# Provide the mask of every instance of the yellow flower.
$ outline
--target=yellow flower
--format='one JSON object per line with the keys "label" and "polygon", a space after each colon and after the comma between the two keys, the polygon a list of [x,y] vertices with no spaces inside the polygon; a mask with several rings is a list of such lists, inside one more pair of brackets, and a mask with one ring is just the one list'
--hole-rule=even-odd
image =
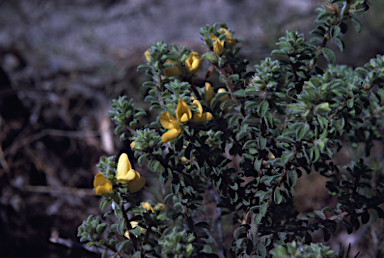
{"label": "yellow flower", "polygon": [[192,117],[192,113],[188,106],[184,101],[180,99],[178,102],[178,105],[176,111],[176,118],[171,114],[168,112],[163,112],[160,116],[160,122],[162,126],[166,129],[170,129],[170,130],[163,134],[161,138],[164,143],[168,142],[174,139],[180,134],[181,134],[183,130],[180,126],[178,122],[179,121],[183,123],[185,123],[189,121]]}
{"label": "yellow flower", "polygon": [[214,98],[215,94],[214,90],[212,88],[211,84],[208,82],[206,82],[205,85],[205,101],[209,106],[211,101]]}
{"label": "yellow flower", "polygon": [[116,178],[119,182],[127,184],[128,190],[128,192],[133,193],[138,191],[144,186],[146,182],[146,178],[140,177],[139,173],[133,169],[126,153],[122,153],[119,158],[117,168],[117,173]]}
{"label": "yellow flower", "polygon": [[142,202],[141,204],[145,209],[150,210],[154,213],[154,210],[152,206],[147,202]]}
{"label": "yellow flower", "polygon": [[[274,159],[275,158],[274,153],[273,155],[270,151],[268,154],[268,158],[270,159]],[[270,168],[270,165],[266,165],[266,168]]]}
{"label": "yellow flower", "polygon": [[201,104],[198,100],[194,99],[192,105],[196,106],[198,110],[198,112],[195,112],[193,115],[192,122],[195,123],[203,123],[212,120],[213,117],[211,113],[209,112],[204,112],[203,114],[203,109]]}
{"label": "yellow flower", "polygon": [[185,60],[185,65],[187,69],[188,73],[192,74],[196,72],[197,72],[198,69],[203,59],[203,57],[199,57],[197,52],[192,52],[188,55],[190,56]]}
{"label": "yellow flower", "polygon": [[[220,97],[219,101],[222,102],[223,102],[229,99],[229,96],[227,95],[223,95],[225,96]],[[223,93],[227,92],[227,90],[223,88],[220,88],[217,93]]]}
{"label": "yellow flower", "polygon": [[213,44],[213,48],[216,55],[220,56],[222,53],[222,51],[219,55],[215,50],[215,43],[217,44],[218,41],[223,48],[223,53],[224,51],[224,47],[227,48],[231,48],[237,43],[236,39],[233,39],[232,37],[232,33],[227,30],[228,29],[222,28],[218,31],[223,33],[220,34],[225,34],[226,36],[226,38],[222,41],[224,42],[219,41],[219,38],[217,37],[212,33],[210,35],[211,40],[212,38]]}
{"label": "yellow flower", "polygon": [[186,103],[182,100],[181,99],[178,101],[178,105],[176,111],[176,116],[178,120],[179,121],[183,123],[187,123],[192,117],[192,113],[190,109]]}
{"label": "yellow flower", "polygon": [[165,143],[170,141],[176,138],[182,131],[182,129],[173,115],[172,116],[169,112],[165,112],[161,114],[160,115],[160,122],[162,126],[166,129],[171,129],[162,135],[161,140]]}
{"label": "yellow flower", "polygon": [[182,72],[177,64],[177,63],[174,62],[170,60],[167,60],[167,63],[169,63],[173,65],[173,67],[167,68],[164,69],[164,75],[168,77],[172,77],[171,76],[175,77],[179,77],[182,73]]}
{"label": "yellow flower", "polygon": [[142,202],[141,204],[145,209],[149,211],[150,210],[154,213],[156,208],[156,210],[160,209],[163,212],[165,212],[165,208],[164,204],[160,203],[157,203],[155,207],[155,209],[147,202]]}
{"label": "yellow flower", "polygon": [[184,156],[182,157],[181,158],[182,163],[183,162],[187,162],[189,160]]}
{"label": "yellow flower", "polygon": [[[228,93],[227,95],[225,95],[221,97],[220,97],[219,101],[222,102],[223,102],[229,99]],[[223,88],[220,88],[217,93],[223,93],[227,92],[227,90]],[[230,104],[229,103],[225,105],[224,110],[226,112],[227,112],[229,107],[230,107]]]}
{"label": "yellow flower", "polygon": [[112,183],[107,179],[106,179],[102,173],[99,173],[95,176],[93,184],[95,189],[95,193],[99,195],[103,195],[107,194],[112,191]]}
{"label": "yellow flower", "polygon": [[221,56],[224,52],[225,50],[224,45],[224,41],[220,41],[218,38],[214,40],[213,45],[213,50],[216,56]]}
{"label": "yellow flower", "polygon": [[133,141],[132,143],[131,141],[130,147],[133,149],[137,150],[141,150],[141,148],[137,146],[135,148],[135,144],[137,144]]}
{"label": "yellow flower", "polygon": [[232,38],[232,33],[227,30],[228,29],[222,28],[218,31],[222,31],[227,37],[225,39],[226,47],[227,45],[230,49],[232,47],[237,43],[235,39]]}
{"label": "yellow flower", "polygon": [[158,202],[156,206],[155,207],[156,210],[157,208],[161,210],[163,212],[165,212],[165,207],[163,203]]}
{"label": "yellow flower", "polygon": [[148,49],[146,52],[145,50],[144,56],[145,54],[145,58],[147,62],[150,62],[149,55],[150,55],[150,51]]}

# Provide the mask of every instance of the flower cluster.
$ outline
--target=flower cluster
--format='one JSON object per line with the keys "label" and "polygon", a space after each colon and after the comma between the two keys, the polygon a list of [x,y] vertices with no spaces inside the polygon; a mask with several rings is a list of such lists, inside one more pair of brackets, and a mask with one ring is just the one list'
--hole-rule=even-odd
{"label": "flower cluster", "polygon": [[184,131],[180,124],[184,124],[191,120],[194,123],[203,123],[212,120],[213,116],[210,112],[204,112],[201,104],[198,100],[194,99],[192,105],[196,106],[198,111],[193,114],[193,117],[191,111],[186,102],[180,99],[177,106],[176,113],[176,118],[168,112],[163,112],[160,116],[160,124],[166,129],[170,130],[163,134],[161,138],[164,143],[168,142],[174,139]]}
{"label": "flower cluster", "polygon": [[226,36],[225,38],[220,40],[220,37],[215,36],[212,32],[210,35],[211,40],[212,38],[213,44],[213,50],[215,55],[217,56],[221,56],[224,52],[226,48],[231,48],[237,43],[236,39],[233,39],[232,37],[232,33],[230,32],[226,29],[225,28],[221,28],[218,32],[225,35]]}
{"label": "flower cluster", "polygon": [[[119,158],[117,166],[116,181],[123,184],[126,184],[128,193],[133,193],[137,192],[143,188],[146,182],[146,179],[140,176],[140,175],[137,171],[133,169],[128,157],[126,153],[122,153]],[[102,173],[98,173],[95,177],[94,181],[94,185],[95,193],[99,195],[106,195],[113,191],[112,182],[106,178]]]}

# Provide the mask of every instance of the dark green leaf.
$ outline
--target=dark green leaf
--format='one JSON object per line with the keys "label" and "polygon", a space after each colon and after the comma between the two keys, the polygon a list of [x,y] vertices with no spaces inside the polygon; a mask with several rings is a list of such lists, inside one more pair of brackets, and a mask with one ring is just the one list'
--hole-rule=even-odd
{"label": "dark green leaf", "polygon": [[296,173],[292,170],[288,170],[287,172],[287,176],[289,180],[289,185],[292,187],[296,185],[297,179]]}
{"label": "dark green leaf", "polygon": [[271,54],[274,55],[281,55],[286,56],[287,54],[282,50],[276,49],[272,51]]}
{"label": "dark green leaf", "polygon": [[258,113],[260,117],[264,117],[266,112],[268,111],[269,105],[268,101],[267,100],[263,100],[260,104],[258,108]]}
{"label": "dark green leaf", "polygon": [[169,199],[174,196],[174,193],[171,193],[167,195],[164,199],[164,204],[166,204]]}
{"label": "dark green leaf", "polygon": [[206,229],[210,228],[209,224],[206,222],[199,222],[194,225],[195,227],[204,228],[208,228]]}
{"label": "dark green leaf", "polygon": [[336,58],[334,53],[331,49],[327,48],[323,48],[322,51],[322,52],[324,56],[327,60],[329,63],[333,64],[335,62]]}
{"label": "dark green leaf", "polygon": [[341,29],[338,25],[335,25],[331,27],[330,33],[332,38],[334,38],[338,37],[339,33],[340,35]]}
{"label": "dark green leaf", "polygon": [[361,31],[362,26],[360,22],[360,21],[353,17],[350,17],[353,24],[357,33],[360,33]]}
{"label": "dark green leaf", "polygon": [[358,228],[359,230],[360,224],[359,220],[358,220],[356,215],[354,214],[352,214],[350,218],[350,222],[356,231]]}
{"label": "dark green leaf", "polygon": [[306,134],[310,129],[309,125],[307,124],[305,124],[301,126],[297,129],[296,134],[297,139],[300,140],[304,138]]}
{"label": "dark green leaf", "polygon": [[329,231],[324,228],[323,230],[324,240],[326,242],[330,239],[331,235]]}
{"label": "dark green leaf", "polygon": [[267,139],[260,135],[258,139],[259,144],[259,148],[262,150],[266,147],[267,141]]}
{"label": "dark green leaf", "polygon": [[276,204],[280,204],[281,203],[283,198],[282,197],[281,192],[280,194],[280,189],[281,188],[277,187],[274,192],[274,201]]}
{"label": "dark green leaf", "polygon": [[123,252],[126,247],[131,241],[132,240],[127,240],[123,241],[117,244],[116,246],[116,250],[119,252]]}
{"label": "dark green leaf", "polygon": [[370,218],[369,212],[367,211],[365,211],[361,216],[361,222],[364,224],[368,223],[368,222]]}

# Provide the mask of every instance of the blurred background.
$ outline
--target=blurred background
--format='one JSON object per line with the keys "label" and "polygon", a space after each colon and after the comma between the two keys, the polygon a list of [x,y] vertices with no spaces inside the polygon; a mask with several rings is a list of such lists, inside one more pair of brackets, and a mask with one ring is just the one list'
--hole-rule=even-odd
{"label": "blurred background", "polygon": [[[0,5],[0,247],[1,257],[98,257],[98,254],[85,250],[77,237],[77,228],[89,214],[100,215],[99,206],[101,198],[93,194],[92,185],[93,177],[97,173],[96,164],[101,156],[117,155],[125,147],[113,133],[113,126],[107,113],[113,99],[124,94],[133,99],[138,107],[148,108],[143,101],[144,88],[140,87],[146,75],[135,71],[138,65],[144,63],[143,53],[152,43],[160,41],[184,45],[201,54],[205,51],[200,42],[199,29],[207,24],[224,21],[235,32],[234,37],[243,39],[241,56],[251,61],[249,69],[269,55],[279,37],[284,36],[286,30],[296,30],[310,39],[308,32],[316,27],[313,23],[316,16],[314,10],[319,4],[319,0],[212,0],[208,1],[198,0],[55,0],[1,0]],[[363,25],[362,33],[358,35],[350,24],[344,39],[347,46],[342,54],[332,42],[329,46],[336,52],[337,63],[358,66],[363,65],[378,54],[384,54],[384,0],[371,0],[371,8],[365,16],[359,17]],[[302,179],[296,190],[298,196],[295,202],[301,212],[308,212],[325,205],[331,205],[334,201],[324,188],[324,180],[312,175]],[[350,236],[341,230],[331,245],[337,252],[339,243],[346,245],[351,242],[356,250],[362,250],[362,257],[369,257],[383,242],[384,237],[372,232],[372,225],[367,225]],[[340,164],[349,165],[353,151],[344,151],[336,157]],[[377,146],[379,155],[383,153],[382,146]],[[373,225],[378,229],[383,229],[383,225]],[[140,173],[146,173],[142,167]]]}

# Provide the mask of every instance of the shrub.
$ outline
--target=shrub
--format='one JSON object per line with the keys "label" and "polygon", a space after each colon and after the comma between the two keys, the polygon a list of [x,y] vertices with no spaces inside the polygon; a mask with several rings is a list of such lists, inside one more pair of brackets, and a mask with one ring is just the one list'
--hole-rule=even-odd
{"label": "shrub", "polygon": [[[146,181],[133,167],[127,155],[122,153],[117,163],[115,157],[101,158],[94,184],[96,193],[105,196],[100,206],[108,223],[101,222],[99,217],[90,216],[79,228],[78,233],[82,241],[89,241],[87,246],[97,245],[105,247],[103,257],[225,257],[231,254],[242,257],[342,257],[324,245],[312,243],[311,232],[321,230],[326,242],[341,224],[351,233],[369,220],[371,216],[383,218],[384,212],[379,206],[384,202],[384,187],[381,173],[371,169],[363,158],[352,160],[352,167],[339,167],[331,158],[346,144],[365,144],[365,156],[369,157],[375,141],[382,140],[384,96],[384,56],[377,56],[363,67],[353,68],[335,64],[335,53],[326,47],[331,40],[343,51],[342,34],[347,33],[348,21],[359,32],[362,26],[355,17],[368,9],[366,0],[332,1],[324,2],[317,10],[316,28],[310,32],[313,36],[308,43],[300,33],[290,32],[280,38],[272,54],[276,59],[267,58],[252,71],[248,67],[248,61],[238,57],[239,43],[225,24],[208,26],[201,29],[201,38],[208,51],[202,55],[185,48],[160,42],[155,44],[143,54],[146,64],[138,67],[152,78],[143,84],[148,90],[145,100],[150,103],[150,110],[158,115],[155,121],[143,125],[139,118],[146,115],[146,111],[136,107],[125,95],[113,101],[111,115],[121,140],[130,142],[132,152],[140,166],[146,165],[151,171],[151,189],[142,190],[153,194],[153,200],[138,205],[135,193],[141,190]],[[300,217],[293,203],[294,187],[303,173],[318,173],[327,178],[326,186],[338,203],[333,207],[325,207]],[[204,81],[197,76],[202,74],[203,58],[209,65]],[[232,247],[225,245],[225,236],[233,231]],[[330,64],[325,68],[318,65],[318,60],[324,58]],[[208,208],[214,213],[214,219],[206,219],[205,215],[209,215]]]}

